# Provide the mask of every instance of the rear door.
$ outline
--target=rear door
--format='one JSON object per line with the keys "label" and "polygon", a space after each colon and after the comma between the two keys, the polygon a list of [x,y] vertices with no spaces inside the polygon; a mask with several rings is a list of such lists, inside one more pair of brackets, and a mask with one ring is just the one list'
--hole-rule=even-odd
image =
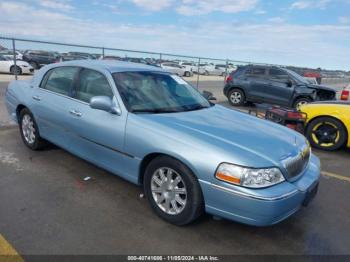
{"label": "rear door", "polygon": [[269,82],[267,79],[267,69],[264,67],[251,67],[249,68],[248,68],[245,74],[245,78],[248,84],[248,88],[246,88],[246,94],[249,99],[249,100],[259,102],[265,102],[269,100]]}
{"label": "rear door", "polygon": [[62,147],[68,148],[68,122],[67,105],[71,99],[72,92],[79,68],[70,66],[62,66],[49,70],[45,75],[39,87],[34,87],[32,95],[32,106],[31,110],[33,113],[38,124],[41,136]]}
{"label": "rear door", "polygon": [[[270,100],[266,101],[273,104],[275,103],[279,105],[289,105],[294,93],[294,87],[292,83],[293,83],[288,74],[284,71],[278,68],[270,68],[268,72],[269,84],[269,95],[267,98]],[[289,82],[290,84],[287,83]]]}

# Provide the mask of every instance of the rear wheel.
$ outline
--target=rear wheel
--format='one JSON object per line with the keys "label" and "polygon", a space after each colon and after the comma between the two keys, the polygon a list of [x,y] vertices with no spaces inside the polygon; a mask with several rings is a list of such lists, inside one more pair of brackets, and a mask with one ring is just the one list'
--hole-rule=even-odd
{"label": "rear wheel", "polygon": [[245,101],[245,95],[243,91],[239,89],[233,89],[229,92],[228,97],[229,103],[234,106],[240,106],[244,105]]}
{"label": "rear wheel", "polygon": [[186,71],[184,75],[184,76],[189,77],[190,77],[191,73],[190,75],[190,72]]}
{"label": "rear wheel", "polygon": [[19,124],[20,132],[22,139],[26,146],[33,150],[39,150],[41,149],[46,145],[46,141],[41,138],[39,132],[37,125],[33,116],[31,112],[26,108],[25,108],[21,110],[19,118]]}
{"label": "rear wheel", "polygon": [[171,223],[177,225],[185,225],[192,222],[203,213],[203,199],[201,190],[198,181],[190,170],[178,160],[165,156],[161,156],[152,161],[147,168],[144,177],[144,192],[151,206],[158,216]]}
{"label": "rear wheel", "polygon": [[19,75],[22,74],[22,71],[20,67],[18,66],[12,66],[10,69],[10,73],[13,74]]}
{"label": "rear wheel", "polygon": [[347,137],[347,132],[342,122],[336,119],[329,117],[321,117],[312,121],[309,125],[306,131],[306,135],[312,146],[316,148],[331,151],[340,149],[345,144]]}

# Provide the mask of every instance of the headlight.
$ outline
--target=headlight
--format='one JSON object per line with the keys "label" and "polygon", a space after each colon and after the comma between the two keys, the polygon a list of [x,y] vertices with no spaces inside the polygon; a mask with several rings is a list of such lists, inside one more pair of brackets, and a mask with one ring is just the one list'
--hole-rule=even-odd
{"label": "headlight", "polygon": [[218,168],[215,175],[217,179],[233,184],[246,187],[253,188],[259,188],[271,186],[285,181],[285,180],[281,172],[278,168],[274,168],[258,169],[243,167],[231,164],[226,163],[222,163]]}

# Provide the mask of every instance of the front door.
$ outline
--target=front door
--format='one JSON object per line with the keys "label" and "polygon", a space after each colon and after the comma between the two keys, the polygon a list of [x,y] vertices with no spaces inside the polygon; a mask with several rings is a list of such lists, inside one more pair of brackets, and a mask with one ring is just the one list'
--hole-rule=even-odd
{"label": "front door", "polygon": [[110,171],[128,179],[128,171],[126,163],[132,157],[124,152],[124,141],[127,112],[123,112],[119,115],[96,109],[92,109],[89,105],[91,98],[97,96],[107,96],[114,100],[118,104],[112,88],[113,84],[112,79],[109,80],[104,73],[85,68],[80,71],[73,98],[67,106],[66,111],[70,118],[70,127],[71,133],[69,138],[72,150],[76,154]]}
{"label": "front door", "polygon": [[294,88],[292,80],[289,77],[287,73],[282,70],[278,68],[270,68],[268,73],[269,77],[269,90],[270,95],[267,97],[270,99],[269,103],[281,105],[289,105],[294,92]]}

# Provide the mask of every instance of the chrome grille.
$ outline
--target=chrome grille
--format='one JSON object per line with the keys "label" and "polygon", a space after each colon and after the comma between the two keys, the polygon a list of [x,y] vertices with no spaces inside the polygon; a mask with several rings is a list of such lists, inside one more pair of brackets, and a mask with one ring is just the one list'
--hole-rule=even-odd
{"label": "chrome grille", "polygon": [[311,152],[310,147],[311,146],[305,146],[296,156],[287,158],[282,161],[284,166],[288,173],[289,178],[291,178],[295,177],[299,175],[304,171],[307,166],[309,162]]}

